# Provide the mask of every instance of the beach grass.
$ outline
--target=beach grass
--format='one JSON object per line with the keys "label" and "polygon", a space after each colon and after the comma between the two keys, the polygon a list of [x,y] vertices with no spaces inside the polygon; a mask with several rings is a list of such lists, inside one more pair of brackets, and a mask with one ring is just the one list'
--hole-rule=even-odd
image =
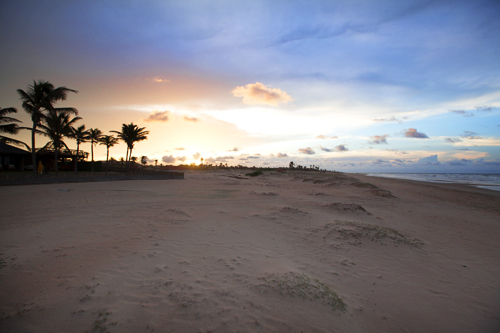
{"label": "beach grass", "polygon": [[327,285],[317,279],[311,279],[305,273],[300,274],[292,272],[282,274],[274,273],[268,273],[259,280],[264,282],[257,287],[264,289],[270,289],[284,296],[297,297],[314,301],[319,301],[323,304],[330,307],[334,310],[345,311],[346,309],[346,305],[340,297]]}
{"label": "beach grass", "polygon": [[386,239],[390,239],[397,244],[405,244],[417,248],[422,248],[424,242],[416,238],[412,238],[394,229],[377,225],[359,222],[335,220],[334,223],[339,233],[346,238],[351,237],[358,239],[362,237],[371,239],[373,241],[382,241]]}

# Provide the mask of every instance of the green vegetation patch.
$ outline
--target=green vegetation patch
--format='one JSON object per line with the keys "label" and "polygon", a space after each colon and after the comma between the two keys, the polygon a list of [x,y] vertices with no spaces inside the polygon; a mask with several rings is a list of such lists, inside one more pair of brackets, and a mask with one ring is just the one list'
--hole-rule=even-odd
{"label": "green vegetation patch", "polygon": [[351,187],[352,186],[360,188],[377,189],[378,189],[378,187],[370,183],[358,182],[355,182],[351,183]]}
{"label": "green vegetation patch", "polygon": [[335,223],[337,230],[344,238],[352,237],[357,239],[362,238],[367,238],[373,241],[391,240],[397,244],[405,244],[417,248],[421,248],[426,243],[416,238],[412,238],[398,231],[391,228],[384,227],[377,225],[363,223],[359,222],[343,221],[336,220]]}
{"label": "green vegetation patch", "polygon": [[246,174],[246,176],[255,177],[263,174],[263,171],[259,170],[258,170],[256,171],[255,171],[251,173]]}
{"label": "green vegetation patch", "polygon": [[288,273],[280,274],[275,273],[271,274],[267,274],[263,277],[258,279],[264,282],[257,287],[270,289],[284,296],[297,297],[314,301],[319,301],[323,304],[332,308],[332,310],[346,311],[346,305],[340,297],[326,284],[316,279],[312,279],[304,274],[299,274],[292,272]]}

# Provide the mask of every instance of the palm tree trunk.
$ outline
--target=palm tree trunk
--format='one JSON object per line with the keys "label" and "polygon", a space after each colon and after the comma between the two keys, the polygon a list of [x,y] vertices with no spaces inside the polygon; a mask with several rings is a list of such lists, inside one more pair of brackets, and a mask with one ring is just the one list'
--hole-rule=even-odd
{"label": "palm tree trunk", "polygon": [[36,177],[37,175],[37,169],[36,160],[35,141],[35,136],[36,124],[37,123],[33,122],[32,133],[32,148],[31,146],[32,152],[32,156],[33,172]]}
{"label": "palm tree trunk", "polygon": [[94,142],[92,139],[91,144],[91,156],[92,154],[91,168],[92,174],[94,171],[94,157],[93,150]]}
{"label": "palm tree trunk", "polygon": [[78,171],[78,162],[79,146],[79,141],[77,141],[77,149],[75,161],[75,168],[74,170],[76,174]]}
{"label": "palm tree trunk", "polygon": [[[130,161],[131,161],[132,153],[132,148],[130,148],[129,152],[129,163]],[[129,164],[129,168],[130,166],[130,162]]]}
{"label": "palm tree trunk", "polygon": [[58,167],[57,163],[58,155],[58,150],[59,149],[55,148],[55,163],[56,177],[58,177]]}
{"label": "palm tree trunk", "polygon": [[107,151],[106,164],[106,170],[105,174],[107,175],[109,166],[109,147],[107,147]]}
{"label": "palm tree trunk", "polygon": [[127,144],[126,158],[125,156],[126,168],[127,171],[128,169],[128,160],[129,148]]}

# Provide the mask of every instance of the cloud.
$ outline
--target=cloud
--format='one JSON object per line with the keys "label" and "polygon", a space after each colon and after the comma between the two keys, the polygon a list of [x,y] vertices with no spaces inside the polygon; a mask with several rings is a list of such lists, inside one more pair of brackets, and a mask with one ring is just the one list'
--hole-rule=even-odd
{"label": "cloud", "polygon": [[171,114],[170,111],[154,111],[143,121],[150,122],[164,122],[168,121],[170,114]]}
{"label": "cloud", "polygon": [[387,134],[386,134],[379,136],[380,135],[375,135],[371,137],[369,137],[373,140],[368,142],[371,144],[388,144],[387,140],[385,139],[390,136]]}
{"label": "cloud", "polygon": [[240,149],[236,147],[235,147],[232,149],[227,151],[230,152],[238,152]]}
{"label": "cloud", "polygon": [[258,159],[261,157],[259,156],[249,156],[246,158],[251,159]]}
{"label": "cloud", "polygon": [[232,90],[233,96],[243,98],[242,102],[246,104],[262,104],[274,106],[279,106],[279,104],[285,104],[293,100],[288,94],[280,89],[276,88],[271,88],[270,86],[266,86],[259,82],[252,84],[248,84],[245,86],[238,86]]}
{"label": "cloud", "polygon": [[452,110],[449,112],[461,115],[465,117],[471,117],[475,115],[471,112],[467,112],[464,110]]}
{"label": "cloud", "polygon": [[398,119],[393,116],[392,116],[388,118],[382,118],[372,119],[373,121],[382,122],[396,122],[401,123],[404,121],[402,120],[406,120],[409,118],[406,116],[404,116],[400,119]]}
{"label": "cloud", "polygon": [[481,138],[483,137],[475,135],[479,133],[477,133],[470,131],[464,131],[464,134],[460,135],[460,137],[470,139],[468,140],[483,139]]}
{"label": "cloud", "polygon": [[197,153],[193,155],[193,159],[197,160],[201,158],[201,154],[197,152]]}
{"label": "cloud", "polygon": [[496,109],[496,107],[489,105],[485,105],[483,106],[475,106],[476,110],[481,111],[491,111],[495,109]]}
{"label": "cloud", "polygon": [[319,135],[315,138],[320,139],[324,139],[322,140],[331,139],[338,139],[338,137],[336,136],[331,136]]}
{"label": "cloud", "polygon": [[285,153],[279,153],[276,155],[278,158],[282,158],[287,157],[289,156]]}
{"label": "cloud", "polygon": [[341,152],[344,151],[348,151],[348,148],[344,145],[339,145],[335,147],[334,146],[335,151]]}
{"label": "cloud", "polygon": [[183,156],[181,157],[177,157],[176,159],[182,162],[186,161],[187,159],[187,157]]}
{"label": "cloud", "polygon": [[405,137],[416,138],[427,138],[429,137],[425,134],[421,132],[419,132],[415,129],[414,128],[410,128],[406,130],[404,130],[404,135]]}
{"label": "cloud", "polygon": [[210,157],[205,159],[204,161],[207,163],[225,162],[228,160],[232,160],[235,158],[232,156],[219,156],[215,157]]}
{"label": "cloud", "polygon": [[168,79],[163,78],[159,77],[155,77],[151,79],[152,82],[161,83],[167,83],[171,81]]}
{"label": "cloud", "polygon": [[435,155],[431,155],[427,157],[423,158],[421,158],[416,162],[420,164],[435,165],[440,165],[440,163],[438,160],[438,156],[437,154]]}
{"label": "cloud", "polygon": [[299,152],[303,154],[307,154],[310,155],[315,154],[315,152],[312,148],[308,147],[304,148],[299,149]]}
{"label": "cloud", "polygon": [[377,160],[372,161],[372,164],[381,164],[388,163],[390,162],[381,159],[377,159]]}
{"label": "cloud", "polygon": [[174,150],[187,150],[184,148],[180,147],[178,148],[174,148]]}
{"label": "cloud", "polygon": [[461,142],[463,141],[457,138],[445,138],[445,142],[446,142],[454,143]]}
{"label": "cloud", "polygon": [[199,119],[195,117],[184,116],[183,119],[186,121],[195,122],[199,121]]}
{"label": "cloud", "polygon": [[399,149],[385,149],[388,151],[393,152],[397,154],[409,154],[408,152],[397,150]]}
{"label": "cloud", "polygon": [[466,165],[472,163],[472,161],[471,160],[463,159],[455,159],[445,162],[450,165],[457,166],[461,166]]}
{"label": "cloud", "polygon": [[331,148],[328,148],[320,146],[320,149],[326,152],[332,152],[336,151],[337,152],[348,151],[348,148],[344,145],[339,145],[335,147],[330,149]]}
{"label": "cloud", "polygon": [[453,150],[462,151],[469,151],[469,149],[467,148],[458,148]]}
{"label": "cloud", "polygon": [[165,163],[174,163],[176,160],[176,158],[171,155],[169,156],[164,156],[162,157],[162,161]]}

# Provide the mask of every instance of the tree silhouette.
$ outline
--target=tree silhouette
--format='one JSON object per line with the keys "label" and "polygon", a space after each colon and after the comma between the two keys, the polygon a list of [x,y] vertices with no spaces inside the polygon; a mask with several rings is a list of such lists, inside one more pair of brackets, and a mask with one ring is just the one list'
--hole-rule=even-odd
{"label": "tree silhouette", "polygon": [[94,172],[94,158],[93,149],[96,144],[99,143],[100,139],[102,136],[102,131],[96,128],[96,129],[91,128],[89,131],[89,137],[91,144],[91,171]]}
{"label": "tree silhouette", "polygon": [[81,119],[81,117],[75,117],[72,119],[70,119],[70,115],[66,113],[50,112],[44,118],[44,123],[39,125],[40,130],[37,132],[47,137],[51,140],[41,149],[49,148],[51,144],[54,150],[55,156],[55,163],[56,177],[58,174],[58,168],[57,163],[58,157],[58,153],[62,145],[64,146],[69,150],[68,146],[66,144],[63,140],[64,137],[69,137],[72,132],[72,125],[77,121]]}
{"label": "tree silhouette", "polygon": [[[77,91],[63,86],[56,88],[49,82],[40,80],[37,82],[33,81],[33,85],[29,85],[26,91],[19,89],[17,91],[22,101],[22,106],[25,111],[30,114],[33,124],[31,130],[32,140],[31,144],[33,171],[34,175],[37,175],[36,164],[35,135],[39,126],[46,116],[46,111],[54,111],[54,105],[57,101],[66,100],[68,92],[72,92],[77,93]],[[58,108],[58,111],[64,113],[72,113],[76,115],[78,113],[77,109],[69,107],[70,108]]]}
{"label": "tree silhouette", "polygon": [[127,145],[126,162],[127,172],[128,170],[128,163],[129,159],[132,159],[128,156],[132,156],[132,151],[134,147],[134,143],[141,141],[146,140],[149,133],[150,132],[145,130],[145,127],[139,127],[132,123],[128,124],[122,124],[122,131],[110,131],[116,133],[117,133],[119,139],[123,140]]}
{"label": "tree silhouette", "polygon": [[10,143],[16,145],[23,145],[29,150],[29,146],[25,143],[21,141],[8,137],[1,135],[3,133],[14,135],[18,133],[21,128],[15,123],[21,123],[21,121],[15,118],[10,117],[5,115],[12,113],[17,113],[17,109],[10,107],[12,108],[0,108],[0,141],[6,143]]}
{"label": "tree silhouette", "polygon": [[89,130],[85,130],[85,125],[82,125],[77,128],[73,127],[71,127],[71,132],[68,136],[76,140],[77,144],[77,149],[75,163],[75,168],[74,170],[76,174],[78,171],[78,165],[79,145],[82,143],[87,142],[90,138],[90,132]]}
{"label": "tree silhouette", "polygon": [[107,175],[109,164],[109,148],[114,146],[114,145],[118,144],[119,140],[113,136],[111,135],[103,135],[100,139],[100,143],[101,145],[105,145],[107,149],[106,166],[106,173]]}

